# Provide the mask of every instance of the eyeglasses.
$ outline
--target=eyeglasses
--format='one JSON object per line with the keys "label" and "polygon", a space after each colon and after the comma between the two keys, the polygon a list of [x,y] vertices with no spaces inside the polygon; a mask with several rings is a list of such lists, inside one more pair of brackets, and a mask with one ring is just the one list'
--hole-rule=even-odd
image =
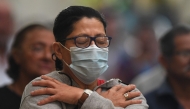
{"label": "eyeglasses", "polygon": [[62,40],[64,41],[59,41],[62,42],[68,40],[74,40],[75,45],[80,48],[85,48],[89,47],[92,41],[94,41],[97,47],[101,48],[105,48],[109,47],[110,43],[112,38],[108,36],[98,36],[94,37],[86,36],[79,36],[75,37],[69,38]]}

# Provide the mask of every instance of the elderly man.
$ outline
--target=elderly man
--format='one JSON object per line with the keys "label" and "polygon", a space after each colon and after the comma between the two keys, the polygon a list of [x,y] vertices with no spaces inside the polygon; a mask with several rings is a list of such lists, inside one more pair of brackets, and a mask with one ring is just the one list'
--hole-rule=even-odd
{"label": "elderly man", "polygon": [[177,26],[171,30],[165,35],[160,39],[161,56],[160,56],[159,60],[162,65],[166,70],[166,78],[162,85],[157,89],[149,93],[145,96],[149,105],[149,109],[189,109],[190,107],[190,93],[189,95],[190,89],[190,28],[185,26]]}

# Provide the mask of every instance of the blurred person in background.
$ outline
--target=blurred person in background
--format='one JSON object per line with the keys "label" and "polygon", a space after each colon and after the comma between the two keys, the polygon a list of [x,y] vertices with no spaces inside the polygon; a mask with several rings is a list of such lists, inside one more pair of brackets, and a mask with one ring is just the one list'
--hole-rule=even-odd
{"label": "blurred person in background", "polygon": [[130,84],[133,79],[138,75],[150,69],[154,66],[158,64],[157,58],[158,54],[158,44],[156,39],[154,30],[152,26],[152,25],[145,21],[140,21],[139,26],[135,31],[135,35],[133,36],[129,36],[126,38],[126,42],[124,44],[124,49],[121,53],[118,59],[117,66],[115,73],[113,76],[115,78],[120,78],[124,83],[129,84]]}
{"label": "blurred person in background", "polygon": [[5,74],[5,70],[7,67],[7,59],[6,61],[7,57],[8,47],[10,43],[10,39],[11,39],[13,34],[14,24],[13,17],[10,5],[9,4],[6,0],[0,0],[0,86],[2,86],[2,85],[11,83],[11,79]]}
{"label": "blurred person in background", "polygon": [[[145,94],[159,87],[164,80],[165,78],[165,70],[160,64],[158,61],[158,57],[160,53],[160,52],[161,51],[157,49],[160,47],[153,47],[151,47],[156,49],[155,51],[159,52],[159,53],[155,53],[155,62],[156,60],[158,64],[153,65],[152,67],[142,72],[135,77],[131,82],[133,84],[135,84],[138,89],[141,90],[142,93]],[[158,45],[158,39],[160,39],[160,37],[172,28],[171,21],[164,16],[160,15],[153,19],[152,18],[152,22],[153,28],[155,32],[156,40],[157,38],[156,43],[154,39],[153,43],[154,42],[156,46]],[[153,46],[151,43],[150,46]],[[130,43],[129,40],[128,42]],[[152,84],[153,83],[155,84]]]}
{"label": "blurred person in background", "polygon": [[160,86],[164,80],[165,78],[166,73],[164,72],[166,72],[164,68],[159,64],[154,66],[148,70],[144,72],[143,72],[135,77],[131,82],[133,84],[135,84],[138,89],[144,94],[150,93],[149,92],[154,90]]}
{"label": "blurred person in background", "polygon": [[39,109],[80,109],[125,109],[147,109],[148,106],[144,97],[134,85],[126,85],[122,83],[119,79],[112,79],[104,83],[104,81],[97,79],[107,70],[108,66],[107,64],[108,58],[108,49],[111,39],[112,38],[106,35],[106,23],[104,19],[99,12],[90,7],[80,6],[70,6],[59,13],[55,20],[54,27],[54,34],[56,41],[53,45],[54,53],[55,51],[54,59],[56,62],[56,70],[48,74],[35,79],[27,85],[22,96],[21,106],[20,109],[32,108]]}
{"label": "blurred person in background", "polygon": [[145,95],[147,102],[150,105],[149,109],[189,109],[190,107],[190,93],[189,95],[190,89],[190,27],[188,26],[180,25],[175,27],[165,34],[160,40],[160,44],[161,54],[159,58],[161,65],[165,68],[166,72],[166,78],[162,84],[158,88],[151,92]]}
{"label": "blurred person in background", "polygon": [[7,74],[13,79],[13,83],[8,85],[6,85],[0,88],[0,109],[19,109],[22,94],[25,87],[31,80],[41,75],[47,74],[48,73],[54,70],[55,66],[54,67],[54,62],[51,57],[52,53],[52,44],[55,40],[54,37],[53,32],[44,26],[37,24],[32,24],[22,29],[16,34],[15,39],[12,46],[10,56],[9,54],[8,65]]}

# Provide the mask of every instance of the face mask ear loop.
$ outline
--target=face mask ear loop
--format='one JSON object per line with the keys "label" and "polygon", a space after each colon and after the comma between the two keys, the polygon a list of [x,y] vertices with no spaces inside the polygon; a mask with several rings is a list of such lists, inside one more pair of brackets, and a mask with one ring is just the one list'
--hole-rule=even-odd
{"label": "face mask ear loop", "polygon": [[63,45],[59,42],[61,46],[68,50],[69,52],[70,50]]}
{"label": "face mask ear loop", "polygon": [[69,66],[63,59],[62,61],[69,67]]}
{"label": "face mask ear loop", "polygon": [[[60,43],[60,45],[69,51],[71,51],[69,49],[64,46]],[[69,66],[63,59],[62,61],[69,67]]]}
{"label": "face mask ear loop", "polygon": [[71,69],[69,65],[63,60],[62,61]]}

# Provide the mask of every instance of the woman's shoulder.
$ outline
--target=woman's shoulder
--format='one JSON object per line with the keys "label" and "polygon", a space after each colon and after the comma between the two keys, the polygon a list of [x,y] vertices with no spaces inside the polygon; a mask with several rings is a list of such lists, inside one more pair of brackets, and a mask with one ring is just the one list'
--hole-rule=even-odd
{"label": "woman's shoulder", "polygon": [[[50,73],[46,74],[46,76],[48,76],[57,80],[64,83],[69,84],[70,82],[70,81],[69,77],[61,73],[59,72],[61,71],[53,71]],[[34,86],[33,87],[32,82],[37,81],[39,81],[43,79],[40,77],[38,77],[34,79],[25,86],[25,88],[24,92],[25,96],[31,95],[30,94],[30,92],[41,88],[43,87],[39,86]]]}

